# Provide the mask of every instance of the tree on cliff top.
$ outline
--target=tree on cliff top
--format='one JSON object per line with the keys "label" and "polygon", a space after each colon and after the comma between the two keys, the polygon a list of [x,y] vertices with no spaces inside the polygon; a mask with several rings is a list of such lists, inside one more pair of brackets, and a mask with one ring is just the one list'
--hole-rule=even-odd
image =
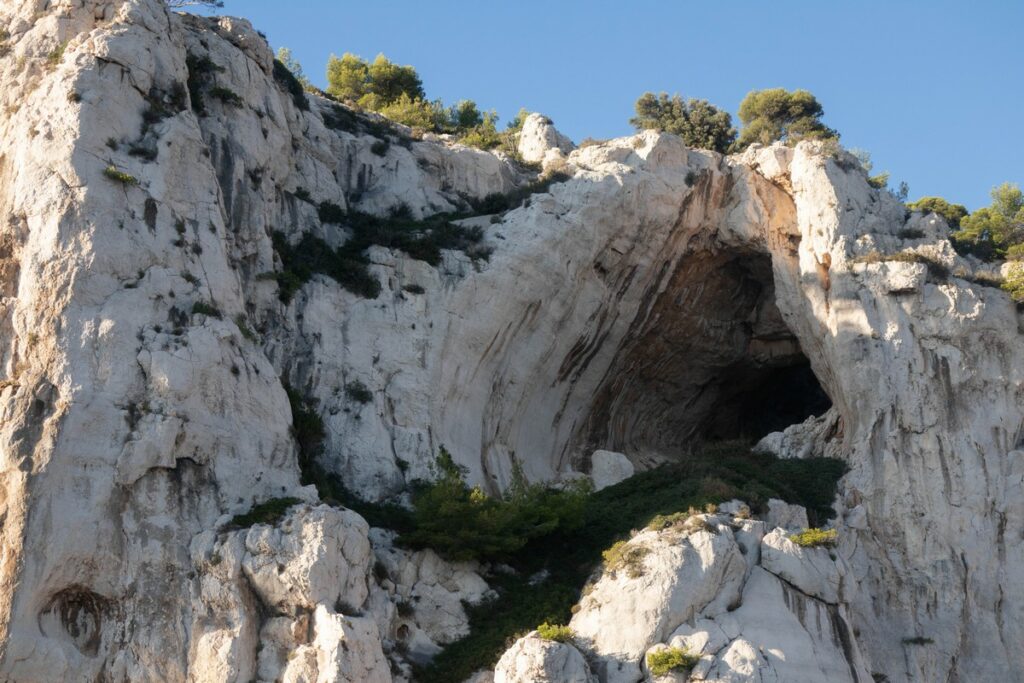
{"label": "tree on cliff top", "polygon": [[991,191],[992,203],[989,207],[981,208],[960,220],[960,229],[952,235],[954,242],[958,247],[982,258],[1003,257],[1014,259],[1024,259],[1024,193],[1017,184],[1007,182],[996,187]]}
{"label": "tree on cliff top", "polygon": [[342,100],[376,111],[395,103],[404,95],[411,101],[424,100],[425,96],[420,77],[413,66],[401,66],[390,61],[382,54],[378,55],[373,62],[369,63],[357,56],[346,52],[341,58],[331,55],[327,65],[328,93]]}
{"label": "tree on cliff top", "polygon": [[838,139],[838,132],[824,125],[820,120],[824,113],[823,107],[810,92],[803,90],[787,91],[783,87],[749,92],[741,103],[738,114],[743,126],[735,148],[742,149],[754,143],[770,144],[776,141],[796,141],[802,139]]}
{"label": "tree on cliff top", "polygon": [[630,119],[630,123],[638,130],[653,129],[679,135],[687,146],[725,153],[736,138],[736,131],[732,124],[731,116],[705,100],[691,99],[684,100],[678,93],[670,97],[664,92],[657,96],[650,92],[645,92],[635,103],[636,116]]}

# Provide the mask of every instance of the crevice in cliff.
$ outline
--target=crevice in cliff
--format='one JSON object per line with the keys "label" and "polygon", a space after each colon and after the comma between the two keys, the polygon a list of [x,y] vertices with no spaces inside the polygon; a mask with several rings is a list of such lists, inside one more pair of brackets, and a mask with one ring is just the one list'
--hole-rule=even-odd
{"label": "crevice in cliff", "polygon": [[731,439],[755,439],[825,412],[831,405],[797,339],[785,323],[776,303],[771,261],[767,254],[743,250],[694,253],[686,256],[651,305],[650,313],[621,347],[594,401],[584,433],[585,449],[602,448],[625,452],[636,460],[651,456],[671,456],[688,451],[701,442]]}

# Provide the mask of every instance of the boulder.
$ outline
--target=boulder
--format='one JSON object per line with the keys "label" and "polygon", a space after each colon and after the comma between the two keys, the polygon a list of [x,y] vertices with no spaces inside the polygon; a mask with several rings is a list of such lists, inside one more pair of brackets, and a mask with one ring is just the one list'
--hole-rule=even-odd
{"label": "boulder", "polygon": [[596,492],[630,478],[635,472],[634,465],[624,454],[605,450],[595,450],[591,457],[591,478]]}
{"label": "boulder", "polygon": [[534,631],[517,641],[504,653],[496,666],[493,679],[494,683],[596,683],[582,654],[572,644],[556,642],[543,639]]}

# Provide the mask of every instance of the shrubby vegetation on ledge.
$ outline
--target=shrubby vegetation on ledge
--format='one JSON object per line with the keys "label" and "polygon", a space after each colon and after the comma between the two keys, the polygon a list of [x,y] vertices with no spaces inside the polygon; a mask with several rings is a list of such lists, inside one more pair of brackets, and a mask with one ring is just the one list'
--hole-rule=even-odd
{"label": "shrubby vegetation on ledge", "polygon": [[[501,596],[495,601],[469,608],[471,635],[446,647],[429,666],[418,670],[416,680],[422,683],[461,683],[475,671],[495,664],[510,639],[534,629],[537,624],[566,624],[587,580],[602,561],[602,552],[628,536],[631,530],[645,527],[656,515],[668,515],[735,498],[744,499],[761,512],[769,498],[776,497],[805,506],[814,523],[822,523],[830,513],[836,483],[846,469],[844,462],[834,459],[778,460],[772,456],[753,454],[747,444],[732,442],[699,448],[678,463],[643,472],[619,484],[583,497],[581,522],[528,540],[507,562],[518,571],[515,575],[496,574],[487,579]],[[531,582],[529,578],[546,569],[548,576],[543,582]]]}

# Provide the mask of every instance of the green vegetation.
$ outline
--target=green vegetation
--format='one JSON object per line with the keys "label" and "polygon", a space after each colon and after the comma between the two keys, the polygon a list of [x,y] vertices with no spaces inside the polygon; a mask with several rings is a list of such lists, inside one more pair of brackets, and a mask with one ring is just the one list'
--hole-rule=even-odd
{"label": "green vegetation", "polygon": [[644,566],[643,561],[649,551],[645,546],[633,545],[624,540],[616,541],[610,548],[602,552],[605,570],[612,572],[624,571],[629,578],[638,578],[643,575]]}
{"label": "green vegetation", "polygon": [[935,213],[943,217],[951,227],[958,228],[962,219],[969,214],[965,206],[958,204],[953,204],[940,197],[931,196],[929,197],[924,197],[914,202],[907,203],[907,208],[912,211],[917,211],[926,215],[931,213]]}
{"label": "green vegetation", "polygon": [[233,91],[227,88],[219,86],[214,86],[209,91],[210,96],[221,101],[229,106],[238,107],[242,107],[244,103],[241,97]]}
{"label": "green vegetation", "polygon": [[234,321],[240,332],[244,338],[254,343],[258,343],[259,340],[255,333],[248,327],[247,320],[244,314],[239,313],[235,316]]}
{"label": "green vegetation", "polygon": [[1010,268],[1004,281],[999,286],[1010,295],[1010,296],[1016,303],[1020,304],[1024,303],[1024,266],[1017,264]]}
{"label": "green vegetation", "polygon": [[224,71],[223,67],[218,66],[206,55],[200,57],[190,53],[186,55],[186,64],[188,72],[187,87],[190,97],[193,111],[198,115],[205,115],[206,111],[202,91],[212,83],[215,73]]}
{"label": "green vegetation", "polygon": [[796,544],[802,547],[808,548],[823,547],[834,547],[837,541],[837,531],[832,529],[808,528],[798,533],[790,535],[789,539]]}
{"label": "green vegetation", "polygon": [[450,454],[442,447],[435,466],[435,482],[415,487],[413,498],[413,529],[399,537],[402,543],[415,548],[430,548],[450,560],[509,560],[532,539],[552,534],[556,531],[571,532],[581,525],[587,489],[580,486],[557,490],[527,483],[522,471],[516,465],[512,483],[505,495],[500,497],[489,496],[479,487],[470,488],[465,481],[466,469],[456,464]]}
{"label": "green vegetation", "polygon": [[726,153],[735,141],[737,133],[730,115],[704,100],[692,99],[684,100],[678,94],[670,97],[664,92],[657,96],[647,91],[635,103],[636,116],[629,121],[638,130],[653,129],[679,135],[687,146]]}
{"label": "green vegetation", "polygon": [[61,62],[68,43],[68,41],[64,41],[55,47],[52,51],[48,53],[46,58],[47,62],[50,67],[55,67]]}
{"label": "green vegetation", "polygon": [[988,207],[979,209],[960,220],[960,229],[952,234],[952,241],[959,251],[973,254],[984,260],[999,258],[1020,259],[1024,258],[1024,195],[1018,185],[1013,183],[1004,183],[991,190],[992,204]]}
{"label": "green vegetation", "polygon": [[286,48],[281,48],[274,62],[273,74],[276,82],[288,92],[297,108],[302,111],[308,111],[310,107],[305,92],[311,86],[307,78],[303,75],[301,66],[291,56],[290,51]]}
{"label": "green vegetation", "polygon": [[[523,116],[514,119],[505,133],[498,132],[496,112],[482,112],[473,100],[462,100],[447,108],[441,100],[428,101],[419,76],[414,67],[397,65],[380,53],[371,63],[349,52],[339,57],[332,55],[327,64],[328,89],[325,95],[349,105],[378,113],[390,120],[420,131],[453,134],[464,144],[484,149],[490,149],[501,146],[515,157],[515,134],[521,128]],[[333,123],[338,124],[346,116],[335,113]]]}
{"label": "green vegetation", "polygon": [[935,641],[931,638],[920,636],[916,636],[912,637],[902,638],[902,643],[906,645],[926,645],[931,644]]}
{"label": "green vegetation", "polygon": [[272,499],[253,507],[248,513],[237,515],[231,520],[230,525],[237,528],[246,528],[258,524],[273,524],[282,518],[289,508],[302,502],[298,499],[290,497]]}
{"label": "green vegetation", "polygon": [[220,319],[222,317],[221,312],[216,307],[209,303],[204,301],[197,301],[193,303],[192,310],[193,315],[199,314],[203,315]]}
{"label": "green vegetation", "polygon": [[345,392],[348,398],[359,403],[364,404],[371,402],[373,398],[373,395],[369,388],[362,382],[357,380],[345,384]]}
{"label": "green vegetation", "polygon": [[687,671],[693,668],[700,659],[699,655],[690,653],[686,648],[671,647],[648,653],[646,658],[647,666],[653,676],[663,676],[673,671]]}
{"label": "green vegetation", "polygon": [[735,147],[741,150],[754,143],[769,144],[776,141],[795,142],[804,139],[838,139],[839,133],[824,125],[820,120],[824,113],[823,107],[810,92],[803,90],[787,91],[783,87],[749,92],[741,103],[738,114],[743,126]]}
{"label": "green vegetation", "polygon": [[137,178],[125,172],[120,171],[114,165],[108,165],[104,171],[104,175],[108,178],[120,182],[125,185],[138,185],[139,182]]}
{"label": "green vegetation", "polygon": [[574,632],[568,626],[564,625],[550,624],[546,621],[537,627],[538,634],[542,639],[550,641],[563,643],[571,641],[574,637]]}
{"label": "green vegetation", "polygon": [[[633,529],[642,528],[657,515],[666,515],[738,497],[760,512],[772,496],[805,506],[813,523],[820,524],[830,515],[837,480],[846,472],[845,463],[836,459],[779,460],[772,456],[752,453],[746,444],[731,442],[699,448],[676,463],[641,473],[617,485],[583,497],[582,524],[570,532],[559,530],[532,539],[507,561],[518,571],[515,575],[496,574],[488,579],[501,596],[495,601],[469,608],[471,634],[445,648],[428,667],[418,670],[416,680],[425,683],[460,683],[476,670],[495,663],[512,635],[530,630],[538,623],[566,624],[585,584],[602,560],[602,552]],[[529,577],[542,570],[550,572],[546,581],[531,584]]]}
{"label": "green vegetation", "polygon": [[352,230],[352,237],[338,249],[333,249],[321,239],[306,233],[297,245],[290,245],[284,233],[274,232],[274,245],[284,267],[283,272],[272,274],[280,286],[279,297],[285,303],[289,302],[296,291],[317,272],[335,280],[345,289],[365,298],[375,298],[380,294],[381,284],[369,271],[365,250],[374,245],[403,251],[412,258],[437,266],[441,262],[441,249],[461,250],[472,258],[489,258],[489,251],[482,247],[483,231],[479,228],[468,228],[454,224],[450,215],[440,214],[421,220],[413,219],[407,209],[397,209],[388,219],[355,212],[347,214],[337,206],[326,202],[319,209],[322,221],[342,223]]}

